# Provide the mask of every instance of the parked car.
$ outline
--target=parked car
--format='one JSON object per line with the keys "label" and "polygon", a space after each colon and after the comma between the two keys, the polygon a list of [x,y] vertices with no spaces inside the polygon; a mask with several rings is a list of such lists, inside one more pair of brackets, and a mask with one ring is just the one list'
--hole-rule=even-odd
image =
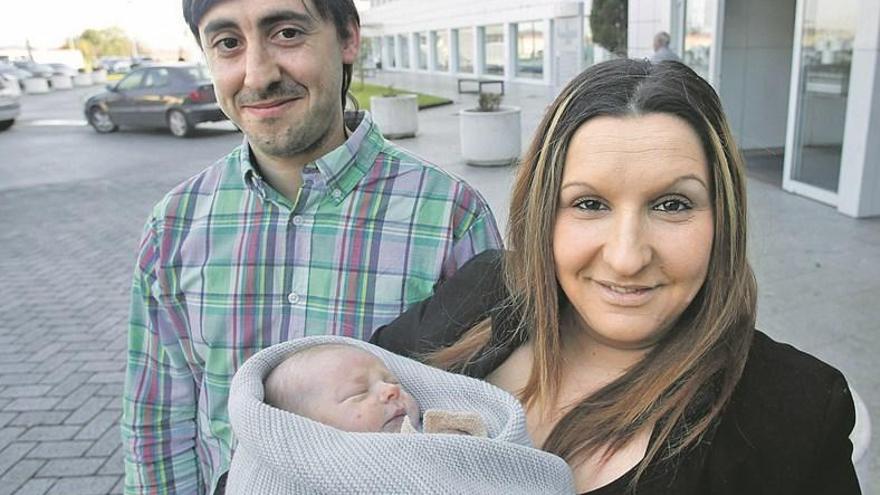
{"label": "parked car", "polygon": [[15,78],[18,82],[20,91],[24,89],[24,85],[23,80],[33,77],[33,74],[28,71],[19,68],[13,65],[0,62],[0,75],[3,75]]}
{"label": "parked car", "polygon": [[80,72],[76,69],[68,65],[60,63],[51,63],[47,65],[53,69],[53,75],[62,75],[71,77],[75,76]]}
{"label": "parked car", "polygon": [[16,81],[6,76],[0,76],[0,131],[4,131],[12,126],[15,120],[20,114],[20,89]]}
{"label": "parked car", "polygon": [[130,59],[122,57],[103,57],[99,60],[98,67],[104,69],[109,73],[127,73],[131,68],[131,63]]}
{"label": "parked car", "polygon": [[40,64],[30,61],[17,61],[12,63],[17,67],[26,70],[31,73],[36,77],[40,77],[48,79],[54,74],[54,70],[49,66],[44,64]]}
{"label": "parked car", "polygon": [[194,127],[201,122],[227,120],[226,116],[219,107],[209,75],[204,66],[188,64],[175,65],[159,65],[135,69],[114,85],[107,85],[107,91],[93,96],[86,101],[84,111],[90,125],[99,133],[115,132],[119,126],[166,127],[177,137],[185,137],[191,134]]}

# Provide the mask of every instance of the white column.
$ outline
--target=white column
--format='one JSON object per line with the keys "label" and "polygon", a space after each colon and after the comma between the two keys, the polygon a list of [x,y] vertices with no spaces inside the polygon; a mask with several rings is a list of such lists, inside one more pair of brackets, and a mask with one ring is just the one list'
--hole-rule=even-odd
{"label": "white column", "polygon": [[427,65],[427,70],[430,72],[437,72],[437,52],[436,48],[437,42],[437,32],[432,30],[427,32],[427,41],[428,47],[427,54],[428,58]]}
{"label": "white column", "polygon": [[475,25],[473,38],[474,42],[474,68],[475,72],[479,77],[485,74],[485,32],[484,28]]}
{"label": "white column", "polygon": [[555,37],[553,20],[548,18],[543,20],[543,40],[544,44],[543,59],[543,80],[545,84],[553,84],[553,75],[555,71]]}
{"label": "white column", "polygon": [[458,29],[449,29],[448,32],[449,39],[450,61],[449,60],[450,70],[453,74],[460,72],[459,50]]}
{"label": "white column", "polygon": [[872,0],[860,0],[859,7],[858,24],[854,43],[841,164],[838,194],[838,211],[854,217],[880,216],[880,138],[880,86],[880,3]]}
{"label": "white column", "polygon": [[410,64],[410,69],[414,71],[419,70],[419,65],[418,61],[419,57],[419,48],[418,37],[417,33],[410,33],[408,36],[410,48],[409,52]]}
{"label": "white column", "polygon": [[513,23],[503,23],[504,48],[503,52],[504,68],[503,78],[506,80],[511,80],[516,76],[517,58],[517,25]]}

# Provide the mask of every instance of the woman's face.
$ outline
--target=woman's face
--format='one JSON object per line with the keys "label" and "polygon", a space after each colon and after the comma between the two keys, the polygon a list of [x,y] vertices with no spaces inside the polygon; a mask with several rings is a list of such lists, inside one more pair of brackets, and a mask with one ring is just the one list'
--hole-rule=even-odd
{"label": "woman's face", "polygon": [[658,113],[634,117],[597,117],[586,122],[574,134],[566,157],[553,236],[553,248],[557,279],[588,338],[598,343],[620,349],[644,349],[652,346],[688,307],[705,280],[713,241],[713,213],[708,162],[698,136],[686,121],[671,115]]}

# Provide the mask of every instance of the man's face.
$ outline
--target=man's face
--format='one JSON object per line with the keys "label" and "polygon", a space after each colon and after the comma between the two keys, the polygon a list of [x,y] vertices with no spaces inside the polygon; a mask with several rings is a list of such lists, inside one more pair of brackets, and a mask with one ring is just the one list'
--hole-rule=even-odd
{"label": "man's face", "polygon": [[302,362],[299,366],[307,366],[314,377],[299,387],[304,416],[344,431],[359,432],[399,432],[405,415],[409,416],[411,423],[417,427],[419,420],[419,407],[411,395],[403,389],[395,376],[379,359],[368,352],[359,349],[334,347],[317,351]]}
{"label": "man's face", "polygon": [[332,20],[322,20],[309,0],[226,0],[215,5],[204,15],[199,24],[200,39],[210,69],[221,108],[246,134],[252,147],[267,155],[280,158],[297,156],[318,149],[342,123],[341,93],[342,83],[342,65],[353,63],[357,56],[359,36],[356,26],[350,25],[350,36],[344,40],[338,35]]}

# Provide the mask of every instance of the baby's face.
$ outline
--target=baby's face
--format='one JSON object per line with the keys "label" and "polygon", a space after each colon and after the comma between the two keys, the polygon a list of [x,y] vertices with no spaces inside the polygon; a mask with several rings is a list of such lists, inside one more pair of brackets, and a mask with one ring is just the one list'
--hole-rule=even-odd
{"label": "baby's face", "polygon": [[419,419],[419,407],[411,395],[402,389],[397,379],[378,358],[367,352],[354,348],[336,348],[331,351],[320,352],[307,361],[315,379],[307,386],[307,393],[302,397],[305,404],[306,416],[322,423],[345,431],[358,432],[399,432],[404,416],[408,416],[415,427]]}

